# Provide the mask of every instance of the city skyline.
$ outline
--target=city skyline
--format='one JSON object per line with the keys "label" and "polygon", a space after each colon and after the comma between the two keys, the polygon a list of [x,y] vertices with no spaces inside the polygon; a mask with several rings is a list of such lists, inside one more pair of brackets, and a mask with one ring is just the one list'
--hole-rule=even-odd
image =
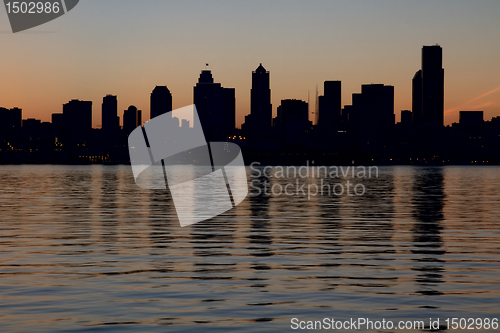
{"label": "city skyline", "polygon": [[[500,115],[500,105],[487,112],[491,103],[483,103],[477,104],[465,103],[463,109],[459,108],[455,108],[451,110],[444,107],[444,126],[459,122],[460,116],[460,111],[470,110],[474,109],[484,111],[486,121],[489,118],[493,118]],[[321,100],[327,92],[324,88],[316,90],[321,94],[316,102],[314,96],[308,90],[307,99],[301,98],[297,98],[292,96],[279,100],[277,106],[272,105],[272,119],[278,115],[278,108],[281,101],[292,99],[302,100],[309,103],[309,119],[315,124],[315,113],[318,107],[317,104],[321,105]],[[421,71],[420,69],[413,78],[412,83],[411,95],[408,109],[400,109],[394,108],[397,122],[401,121],[400,111],[415,109],[414,94],[414,82],[416,77]],[[353,102],[352,96],[357,91],[347,92],[342,90],[340,109],[351,106]],[[102,118],[101,109],[92,108],[92,128],[102,128]],[[158,85],[153,89],[153,93],[160,88],[167,88],[166,91],[169,95],[169,106],[164,110],[169,111],[178,108],[171,105],[175,105],[175,98],[168,88],[169,85]],[[239,128],[245,123],[245,117],[251,114],[251,98],[247,114],[241,115],[236,106],[235,110],[236,122],[236,127]],[[150,114],[152,110],[157,115],[162,114],[158,111],[154,111],[151,107],[153,103],[151,99],[155,94],[149,94],[149,103],[144,109],[149,110],[144,114],[150,117],[143,117],[141,121],[145,122],[151,119]],[[118,113],[120,113],[120,109],[126,110],[131,106],[137,107],[135,103],[120,106],[120,97],[111,93],[105,93],[103,97],[112,96],[117,97],[117,105]],[[479,100],[493,94],[500,93],[500,86],[475,98],[471,101]],[[51,121],[51,117],[53,113],[37,118],[27,116],[22,119],[39,119],[42,121]],[[3,107],[12,108],[19,108],[23,110],[23,116],[27,112],[21,105],[7,106],[3,105]],[[321,82],[318,86],[322,86],[328,82],[340,82],[345,83],[341,80],[333,79]],[[381,82],[373,83],[363,83],[358,86],[374,84],[386,84]],[[444,105],[446,105],[446,82],[444,88]],[[123,127],[123,118],[121,115],[119,125]],[[450,117],[450,111],[456,112],[456,116]],[[80,100],[77,96],[67,101]],[[194,104],[194,94],[191,102],[186,105]],[[343,98],[346,94],[349,96],[347,101]],[[91,101],[94,105],[98,105],[98,101]],[[203,69],[200,72],[207,71],[211,72],[211,70]],[[262,68],[262,62],[257,69]],[[61,109],[66,103],[61,103]],[[442,47],[437,44],[433,46]],[[423,47],[433,47],[424,45]],[[236,91],[236,88],[230,88]],[[273,90],[271,85],[271,92]]]}
{"label": "city skyline", "polygon": [[[315,109],[314,100],[317,85],[321,96],[323,81],[338,80],[343,82],[342,105],[351,105],[351,96],[362,84],[379,83],[395,86],[395,111],[411,109],[412,84],[408,79],[420,66],[419,54],[414,51],[424,45],[440,44],[445,49],[443,65],[446,71],[445,124],[457,123],[460,110],[485,110],[485,120],[497,115],[500,105],[500,69],[496,55],[500,53],[499,45],[492,43],[500,29],[500,24],[496,18],[500,10],[500,4],[494,1],[421,3],[394,1],[357,3],[340,1],[333,2],[313,1],[306,4],[298,1],[257,2],[236,5],[226,1],[200,2],[196,1],[168,4],[159,1],[135,2],[126,0],[101,2],[89,0],[79,5],[78,9],[60,19],[25,33],[1,35],[3,46],[0,89],[0,104],[6,107],[22,107],[26,118],[38,118],[49,122],[51,113],[60,112],[62,103],[76,98],[93,101],[96,106],[106,94],[119,96],[118,110],[124,110],[131,104],[142,110],[149,110],[149,94],[155,85],[167,85],[174,97],[173,109],[192,104],[192,87],[205,63],[209,63],[216,81],[236,89],[236,125],[240,125],[250,110],[250,96],[251,78],[247,75],[261,62],[271,74],[273,117],[281,100],[294,98],[307,101],[309,94],[311,111]],[[0,31],[9,30],[5,13],[0,13]],[[93,127],[100,125],[99,109],[93,108]],[[149,119],[149,113],[145,112],[143,120]]]}
{"label": "city skyline", "polygon": [[[236,88],[224,88],[221,83],[215,83],[211,70],[203,69],[194,88],[192,104],[197,105],[206,128],[210,132],[227,133],[217,135],[218,140],[223,140],[236,128],[248,133],[250,141],[272,141],[269,131],[273,128],[278,128],[282,120],[282,105],[292,101],[303,102],[305,107],[304,111],[289,111],[298,113],[307,112],[307,118],[302,121],[302,126],[318,125],[322,140],[329,141],[333,140],[332,133],[343,130],[341,123],[348,123],[348,118],[353,111],[360,113],[359,106],[364,90],[370,90],[371,99],[387,94],[382,90],[377,90],[378,87],[390,88],[390,99],[383,124],[376,127],[385,132],[384,126],[405,122],[403,114],[409,111],[413,125],[421,128],[427,127],[434,130],[457,123],[462,120],[461,113],[465,111],[481,111],[485,121],[489,120],[487,113],[483,110],[458,110],[459,118],[450,124],[446,124],[445,95],[445,77],[443,67],[443,48],[437,44],[430,46],[423,46],[421,53],[421,67],[412,78],[412,94],[410,110],[396,110],[395,105],[395,86],[379,83],[361,84],[361,92],[351,92],[351,103],[342,102],[342,80],[324,80],[323,95],[317,96],[315,101],[292,98],[282,99],[273,112],[272,97],[272,90],[270,86],[270,73],[261,63],[252,73],[251,99],[250,112],[246,115],[242,124],[236,124]],[[129,105],[120,116],[118,104],[118,96],[110,94],[104,95],[100,115],[94,115],[93,101],[85,101],[75,98],[63,104],[63,113],[51,113],[51,122],[56,124],[61,123],[65,108],[70,104],[80,102],[89,108],[85,127],[104,129],[108,134],[121,128],[128,132],[157,116],[174,110],[171,115],[175,117],[174,97],[167,86],[157,86],[150,93],[149,113],[151,118],[145,119],[141,111],[133,104]],[[108,125],[94,126],[96,118]],[[21,120],[37,120],[43,123],[43,119],[25,117]],[[365,114],[364,121],[370,117],[379,117],[374,114]],[[358,124],[359,126],[372,127],[374,119],[365,125]],[[500,109],[497,114],[492,114],[491,119],[500,116]],[[23,110],[22,107],[14,106],[12,110]],[[192,123],[192,119],[182,119],[178,121],[187,121]]]}
{"label": "city skyline", "polygon": [[[483,110],[460,110],[459,122],[444,126],[444,89],[443,48],[438,45],[421,47],[421,67],[412,78],[412,110],[395,111],[395,86],[381,84],[361,84],[361,91],[352,93],[352,104],[341,106],[342,81],[324,81],[324,94],[317,97],[318,104],[317,113],[311,118],[308,102],[298,99],[283,99],[277,108],[276,117],[272,117],[270,80],[271,74],[261,63],[252,73],[251,110],[240,130],[235,125],[235,89],[224,87],[214,80],[211,70],[203,69],[193,90],[193,103],[198,112],[183,112],[179,109],[172,110],[172,95],[167,86],[156,86],[150,94],[150,114],[153,119],[169,119],[169,127],[158,130],[171,132],[172,138],[179,134],[188,135],[201,128],[207,141],[238,143],[247,155],[270,164],[279,163],[289,164],[302,163],[304,156],[329,162],[362,160],[380,163],[430,163],[434,164],[459,163],[498,163],[498,151],[500,136],[500,115],[485,121]],[[51,123],[32,118],[23,120],[21,109],[0,108],[0,151],[5,154],[4,160],[14,162],[26,157],[30,161],[65,161],[100,163],[124,163],[128,137],[138,128],[143,130],[156,121],[143,122],[143,111],[132,105],[123,112],[121,128],[117,96],[107,95],[103,97],[101,117],[105,126],[101,129],[92,129],[92,101],[72,100],[63,105],[63,113],[53,113]],[[401,121],[396,123],[396,114],[400,114]],[[185,162],[182,158],[175,163]],[[310,119],[317,119],[317,125]]]}

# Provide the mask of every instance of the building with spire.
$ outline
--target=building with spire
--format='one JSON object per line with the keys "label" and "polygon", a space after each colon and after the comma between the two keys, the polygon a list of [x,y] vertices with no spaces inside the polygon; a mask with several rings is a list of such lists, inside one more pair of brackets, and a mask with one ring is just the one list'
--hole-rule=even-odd
{"label": "building with spire", "polygon": [[271,94],[270,83],[270,73],[265,69],[261,63],[257,69],[252,74],[251,103],[251,111],[249,119],[250,122],[247,126],[249,130],[249,140],[256,142],[263,142],[271,140],[272,114]]}
{"label": "building with spire", "polygon": [[[194,88],[194,103],[197,109],[199,121],[203,129],[207,141],[226,141],[230,135],[233,135],[235,128],[235,88],[223,88],[220,83],[215,83],[210,70],[203,70],[200,75],[198,82]],[[194,127],[200,126],[195,117]]]}

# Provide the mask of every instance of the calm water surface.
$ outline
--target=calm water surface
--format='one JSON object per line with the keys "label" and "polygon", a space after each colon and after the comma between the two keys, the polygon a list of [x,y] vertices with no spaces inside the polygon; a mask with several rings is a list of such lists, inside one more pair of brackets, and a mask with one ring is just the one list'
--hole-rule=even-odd
{"label": "calm water surface", "polygon": [[[141,189],[135,185],[129,166],[0,166],[0,328],[2,332],[277,332],[290,331],[290,320],[295,317],[302,320],[343,319],[363,317],[375,320],[425,320],[450,317],[499,318],[500,314],[500,167],[382,167],[376,179],[356,179],[368,189],[364,196],[290,196],[257,196],[258,185],[251,189],[252,194],[237,208],[207,222],[180,229],[171,199],[165,191]],[[297,180],[269,178],[263,174],[260,179],[283,185]],[[320,179],[311,177],[299,181],[305,184],[318,184]],[[345,183],[346,179],[329,179],[333,183]]]}

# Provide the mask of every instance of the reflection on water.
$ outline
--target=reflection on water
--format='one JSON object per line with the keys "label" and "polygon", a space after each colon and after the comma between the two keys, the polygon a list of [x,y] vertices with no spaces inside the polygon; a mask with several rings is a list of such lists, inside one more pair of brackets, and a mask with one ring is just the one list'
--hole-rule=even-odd
{"label": "reflection on water", "polygon": [[419,256],[413,259],[417,263],[413,270],[419,272],[415,280],[420,284],[417,292],[427,295],[441,295],[437,284],[443,283],[444,261],[439,258],[445,253],[441,236],[442,229],[441,222],[444,218],[443,214],[444,198],[444,192],[443,185],[444,177],[442,168],[434,168],[430,169],[425,169],[415,177],[415,182],[413,192],[413,202],[414,210],[413,215],[416,220],[413,230],[413,241],[415,248],[411,251]]}
{"label": "reflection on water", "polygon": [[[0,277],[0,318],[3,331],[130,331],[221,332],[289,331],[291,319],[313,320],[367,317],[376,320],[427,320],[431,317],[496,317],[499,312],[499,266],[500,167],[444,167],[440,168],[398,167],[381,168],[379,178],[354,180],[366,186],[365,196],[334,195],[302,196],[256,196],[264,182],[283,185],[298,180],[272,177],[272,171],[261,173],[248,198],[236,208],[207,222],[180,229],[170,194],[161,190],[146,190],[136,186],[128,166],[1,166],[0,171]],[[320,178],[298,179],[300,184],[320,184]],[[331,185],[346,183],[346,179],[325,179]]]}

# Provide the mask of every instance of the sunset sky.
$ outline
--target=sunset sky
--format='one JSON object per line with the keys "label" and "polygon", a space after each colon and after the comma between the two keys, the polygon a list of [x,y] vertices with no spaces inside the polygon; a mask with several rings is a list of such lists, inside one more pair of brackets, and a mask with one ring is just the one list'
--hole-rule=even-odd
{"label": "sunset sky", "polygon": [[411,109],[411,79],[420,66],[421,49],[423,45],[440,44],[443,48],[445,75],[445,124],[457,122],[459,110],[484,110],[486,120],[500,114],[500,0],[409,1],[260,0],[247,1],[233,0],[81,0],[78,6],[67,14],[49,23],[21,33],[12,34],[4,6],[0,10],[0,106],[23,108],[23,118],[38,118],[49,122],[52,112],[62,112],[62,104],[74,99],[93,101],[94,128],[101,126],[101,99],[107,94],[118,95],[119,117],[131,103],[144,111],[144,121],[149,119],[149,96],[155,85],[167,85],[172,93],[174,109],[193,104],[193,88],[205,64],[209,63],[215,80],[224,86],[236,88],[237,126],[241,124],[250,109],[251,72],[261,63],[271,72],[273,115],[281,99],[293,98],[307,100],[309,94],[313,111],[317,84],[321,95],[324,80],[342,80],[342,105],[350,104],[352,93],[360,91],[362,83],[382,83],[395,86],[395,111],[398,121],[401,109]]}

